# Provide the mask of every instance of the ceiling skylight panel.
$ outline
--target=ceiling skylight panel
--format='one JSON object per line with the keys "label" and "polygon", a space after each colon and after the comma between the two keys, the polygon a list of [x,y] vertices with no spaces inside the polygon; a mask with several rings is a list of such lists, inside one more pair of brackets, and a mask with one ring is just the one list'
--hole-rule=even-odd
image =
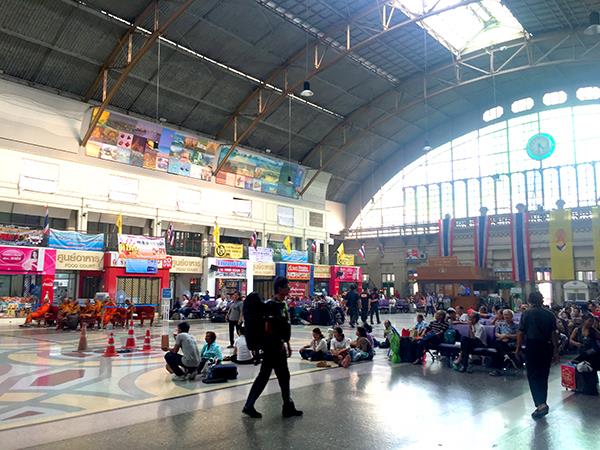
{"label": "ceiling skylight panel", "polygon": [[[498,0],[483,0],[473,3],[431,16],[418,23],[425,28],[429,34],[456,55],[461,55],[500,43],[510,41],[524,36],[526,32],[523,27],[507,8]],[[462,3],[462,0],[392,0],[391,4],[411,18],[415,18],[427,13],[447,8]]]}

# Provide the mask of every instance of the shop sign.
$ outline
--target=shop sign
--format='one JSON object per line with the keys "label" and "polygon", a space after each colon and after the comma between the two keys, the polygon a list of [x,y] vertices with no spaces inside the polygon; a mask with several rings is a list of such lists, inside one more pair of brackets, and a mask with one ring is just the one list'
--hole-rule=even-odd
{"label": "shop sign", "polygon": [[0,270],[4,271],[20,273],[35,273],[54,274],[56,262],[56,250],[43,248],[21,247],[0,246]]}
{"label": "shop sign", "polygon": [[171,273],[186,273],[201,274],[203,270],[203,259],[198,257],[171,256],[172,262],[171,269]]}
{"label": "shop sign", "polygon": [[289,296],[292,298],[296,298],[300,299],[306,297],[308,283],[301,281],[290,281],[289,284],[290,291],[289,292]]}
{"label": "shop sign", "polygon": [[23,245],[25,246],[30,245],[37,246],[42,244],[44,235],[43,234],[43,230],[39,229],[33,229],[22,227],[4,226],[0,226],[0,243],[4,244],[5,243],[9,245]]}
{"label": "shop sign", "polygon": [[360,282],[359,271],[359,267],[335,267],[336,273],[341,271],[341,276],[337,277],[341,282]]}
{"label": "shop sign", "polygon": [[48,247],[59,249],[73,250],[104,251],[104,234],[88,234],[71,231],[62,231],[51,229],[48,238]]}
{"label": "shop sign", "polygon": [[303,264],[287,264],[286,276],[290,280],[310,280],[310,276],[311,266]]}
{"label": "shop sign", "polygon": [[166,254],[165,237],[152,237],[132,235],[118,234],[118,247],[119,257],[123,259],[143,259],[162,260],[167,256]]}
{"label": "shop sign", "polygon": [[258,276],[269,277],[275,276],[275,263],[271,262],[253,262],[253,272],[254,276]]}
{"label": "shop sign", "polygon": [[243,244],[238,244],[224,243],[216,246],[215,249],[215,256],[221,258],[226,258],[239,259],[243,258]]}
{"label": "shop sign", "polygon": [[158,265],[156,260],[147,260],[131,259],[127,259],[125,267],[126,273],[143,274],[156,274],[158,270]]}
{"label": "shop sign", "polygon": [[246,278],[246,267],[247,269],[246,261],[240,260],[235,260],[217,259],[217,269],[216,278]]}
{"label": "shop sign", "polygon": [[308,252],[306,251],[292,250],[288,253],[285,249],[282,249],[280,254],[281,254],[281,262],[286,262],[307,263],[308,261]]}
{"label": "shop sign", "polygon": [[[121,258],[118,252],[106,252],[107,257],[109,262],[109,267],[126,267],[126,259]],[[157,260],[157,265],[158,269],[170,269],[172,264],[172,256],[167,256],[162,260]]]}
{"label": "shop sign", "polygon": [[350,266],[354,265],[355,261],[354,260],[354,255],[348,254],[338,254],[337,257],[337,264],[341,266]]}
{"label": "shop sign", "polygon": [[56,270],[86,270],[99,271],[103,270],[104,254],[100,252],[92,251],[83,251],[65,250],[59,249],[56,253]]}
{"label": "shop sign", "polygon": [[329,279],[331,276],[331,269],[329,265],[315,265],[314,268],[314,278],[317,279]]}
{"label": "shop sign", "polygon": [[273,249],[266,247],[259,247],[255,248],[253,247],[249,247],[249,260],[259,262],[273,262]]}

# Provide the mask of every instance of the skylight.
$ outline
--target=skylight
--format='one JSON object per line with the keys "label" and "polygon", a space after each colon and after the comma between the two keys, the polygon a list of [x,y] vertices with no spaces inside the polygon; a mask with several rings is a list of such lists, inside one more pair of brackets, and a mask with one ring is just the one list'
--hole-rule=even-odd
{"label": "skylight", "polygon": [[[427,18],[419,23],[433,37],[455,54],[460,55],[472,52],[492,45],[517,39],[527,34],[524,28],[512,14],[508,8],[502,5],[500,0],[482,0],[482,1],[453,9]],[[411,18],[415,18],[427,13],[460,4],[463,0],[392,0],[391,4]]]}

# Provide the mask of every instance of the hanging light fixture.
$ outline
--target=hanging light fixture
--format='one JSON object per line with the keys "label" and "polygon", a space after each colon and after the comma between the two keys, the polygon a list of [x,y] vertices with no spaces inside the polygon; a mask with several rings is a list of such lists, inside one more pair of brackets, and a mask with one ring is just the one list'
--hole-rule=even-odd
{"label": "hanging light fixture", "polygon": [[591,13],[590,14],[589,19],[590,25],[584,30],[584,34],[592,36],[593,35],[600,35],[600,12],[596,11],[595,11]]}
{"label": "hanging light fixture", "polygon": [[303,86],[303,90],[301,91],[300,96],[305,97],[312,97],[314,94],[310,87],[310,82],[308,81],[304,81]]}
{"label": "hanging light fixture", "polygon": [[[291,170],[291,156],[292,136],[291,124],[292,122],[292,101],[291,96],[288,96],[288,170]],[[291,175],[288,173],[287,182],[290,186],[293,184]]]}

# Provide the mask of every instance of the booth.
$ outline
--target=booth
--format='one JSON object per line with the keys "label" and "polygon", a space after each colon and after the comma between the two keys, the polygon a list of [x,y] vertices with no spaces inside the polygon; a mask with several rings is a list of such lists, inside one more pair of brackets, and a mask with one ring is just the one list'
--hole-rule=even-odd
{"label": "booth", "polygon": [[104,264],[104,252],[56,249],[56,271],[54,283],[54,296],[58,299],[64,296],[71,298],[94,298],[95,293],[102,291],[101,281],[103,276]]}
{"label": "booth", "polygon": [[202,289],[201,278],[203,271],[203,259],[199,257],[179,256],[168,256],[171,258],[170,279],[171,288],[175,298],[179,298],[185,293],[200,293]]}
{"label": "booth", "polygon": [[0,246],[0,312],[14,314],[32,306],[47,295],[51,301],[54,299],[53,291],[56,268],[56,250],[52,249],[34,247]]}
{"label": "booth", "polygon": [[313,269],[314,287],[314,292],[323,292],[323,290],[329,294],[330,290],[331,271],[331,267],[328,265],[314,265]]}
{"label": "booth", "polygon": [[331,267],[330,272],[329,295],[339,295],[345,291],[349,291],[351,286],[355,285],[360,293],[362,289],[361,283],[362,279],[362,270],[360,267],[352,266],[347,266],[335,265]]}
{"label": "booth", "polygon": [[211,295],[214,293],[215,298],[223,294],[230,294],[236,291],[242,295],[246,295],[253,290],[253,280],[248,275],[248,260],[227,259],[213,258],[212,257],[205,260],[205,284]]}
{"label": "booth", "polygon": [[583,303],[587,304],[590,299],[589,287],[585,282],[577,280],[567,282],[563,285],[564,295],[564,301],[571,303],[575,302],[584,304]]}
{"label": "booth", "polygon": [[310,298],[310,297],[314,291],[314,287],[312,275],[312,264],[290,263],[277,263],[276,270],[278,276],[286,276],[289,282],[290,291],[289,296],[292,298]]}

